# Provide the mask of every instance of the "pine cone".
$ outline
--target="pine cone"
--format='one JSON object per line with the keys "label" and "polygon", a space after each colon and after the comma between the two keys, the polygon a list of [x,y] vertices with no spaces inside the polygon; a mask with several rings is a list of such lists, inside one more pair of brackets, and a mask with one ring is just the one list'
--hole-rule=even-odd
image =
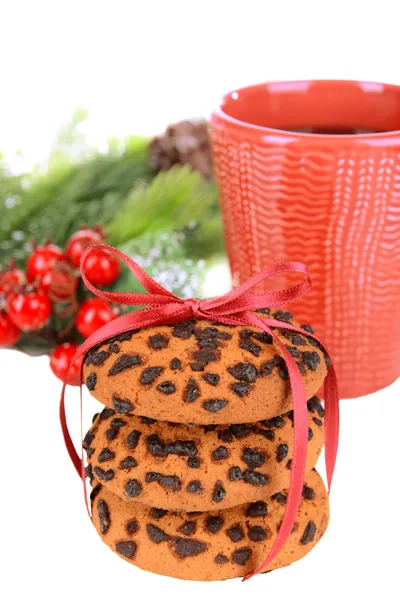
{"label": "pine cone", "polygon": [[211,150],[208,134],[208,124],[204,121],[197,122],[185,120],[174,124],[169,125],[163,135],[154,137],[150,144],[149,151],[149,166],[157,172],[169,170],[172,166],[177,164],[190,166],[201,173],[205,178],[211,178],[213,174]]}

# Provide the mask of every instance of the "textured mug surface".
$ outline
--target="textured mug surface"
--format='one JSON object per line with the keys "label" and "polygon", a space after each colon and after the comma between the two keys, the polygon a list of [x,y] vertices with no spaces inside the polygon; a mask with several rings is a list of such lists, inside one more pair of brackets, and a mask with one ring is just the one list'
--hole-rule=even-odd
{"label": "textured mug surface", "polygon": [[306,263],[312,273],[313,289],[293,307],[297,319],[304,323],[311,323],[334,356],[342,399],[371,393],[392,383],[400,373],[400,87],[376,83],[341,81],[302,81],[264,84],[241,89],[226,95],[219,109],[213,113],[210,126],[216,176],[220,191],[227,247],[234,285],[238,285],[269,264],[282,260],[298,260]]}

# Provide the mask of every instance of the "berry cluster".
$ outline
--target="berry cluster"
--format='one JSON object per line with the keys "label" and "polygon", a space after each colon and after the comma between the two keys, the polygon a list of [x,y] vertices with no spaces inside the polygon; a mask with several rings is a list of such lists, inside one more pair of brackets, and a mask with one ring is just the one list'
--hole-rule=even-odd
{"label": "berry cluster", "polygon": [[[38,247],[34,244],[24,271],[11,262],[8,269],[0,272],[0,347],[12,347],[20,341],[21,337],[42,332],[47,328],[53,329],[52,322],[53,317],[58,317],[61,322],[69,320],[69,326],[63,331],[54,331],[55,346],[50,355],[50,367],[57,377],[65,381],[69,366],[82,338],[86,338],[103,325],[114,319],[119,312],[102,299],[87,296],[81,284],[79,269],[82,253],[90,245],[105,241],[100,229],[81,228],[69,238],[65,250],[49,241]],[[86,258],[84,267],[87,278],[96,286],[104,287],[112,285],[119,276],[120,272],[118,260],[105,249],[96,249]],[[80,366],[77,362],[68,374],[68,383],[75,385],[79,384]]]}

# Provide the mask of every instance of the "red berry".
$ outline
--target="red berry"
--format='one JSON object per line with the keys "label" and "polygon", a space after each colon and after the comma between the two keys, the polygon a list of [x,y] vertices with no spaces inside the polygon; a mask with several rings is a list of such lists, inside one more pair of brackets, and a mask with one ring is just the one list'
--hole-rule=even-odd
{"label": "red berry", "polygon": [[12,291],[25,282],[25,275],[23,271],[13,266],[9,270],[0,272],[0,293],[7,294]]}
{"label": "red berry", "polygon": [[59,302],[68,301],[74,295],[78,285],[78,280],[72,271],[72,266],[67,265],[65,270],[59,270],[56,266],[44,272],[39,281],[39,288],[54,302]]}
{"label": "red berry", "polygon": [[17,326],[13,323],[5,311],[0,311],[0,347],[9,347],[14,345],[18,339],[20,335],[20,331]]}
{"label": "red berry", "polygon": [[116,313],[107,302],[99,298],[92,298],[82,303],[76,316],[76,328],[81,335],[85,338],[88,337],[102,326],[116,318],[117,314]]}
{"label": "red berry", "polygon": [[61,248],[51,243],[48,243],[43,246],[36,248],[29,257],[26,264],[27,276],[28,281],[32,282],[50,268],[58,261],[63,261],[67,259]]}
{"label": "red berry", "polygon": [[80,385],[80,375],[83,358],[78,359],[73,365],[67,377],[67,372],[73,358],[77,352],[78,346],[71,343],[64,343],[58,346],[50,353],[50,367],[55,376],[62,381],[71,385]]}
{"label": "red berry", "polygon": [[118,278],[120,271],[118,260],[108,251],[103,249],[92,250],[85,260],[84,269],[85,274],[89,280],[94,285],[98,285],[103,287],[111,285]]}
{"label": "red berry", "polygon": [[10,293],[7,298],[7,311],[10,318],[17,327],[24,331],[33,331],[44,326],[50,316],[51,310],[51,305],[47,296],[41,291],[34,289],[27,288],[17,292]]}
{"label": "red berry", "polygon": [[67,242],[66,253],[70,261],[74,266],[79,267],[80,265],[80,261],[83,251],[89,246],[96,243],[101,243],[105,240],[99,231],[86,228],[82,228],[71,236]]}

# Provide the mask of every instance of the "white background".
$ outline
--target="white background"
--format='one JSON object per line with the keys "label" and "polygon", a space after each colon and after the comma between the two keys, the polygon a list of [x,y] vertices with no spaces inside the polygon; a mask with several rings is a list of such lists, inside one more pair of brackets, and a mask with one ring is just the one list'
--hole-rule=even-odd
{"label": "white background", "polygon": [[[92,116],[87,126],[92,141],[100,146],[109,135],[160,132],[168,122],[190,116],[207,115],[223,92],[251,83],[267,80],[314,78],[355,78],[400,84],[400,25],[395,13],[396,1],[362,2],[207,1],[123,2],[26,2],[0,1],[0,146],[14,166],[13,152],[23,150],[24,161],[18,165],[28,167],[45,156],[56,132],[78,106],[88,107]],[[184,582],[148,574],[126,564],[100,542],[85,512],[80,484],[63,447],[58,422],[59,383],[50,374],[46,358],[34,360],[5,350],[0,353],[1,419],[0,453],[1,460],[0,531],[1,566],[0,593],[5,599],[132,598],[147,594],[154,598],[201,597],[219,598],[224,594],[233,600],[249,594],[282,600],[320,598],[382,597],[399,599],[399,468],[400,382],[374,395],[342,403],[342,434],[336,478],[331,499],[331,524],[325,537],[309,556],[291,567],[241,584],[239,580],[207,584]],[[70,394],[71,420],[77,429],[77,393]]]}

